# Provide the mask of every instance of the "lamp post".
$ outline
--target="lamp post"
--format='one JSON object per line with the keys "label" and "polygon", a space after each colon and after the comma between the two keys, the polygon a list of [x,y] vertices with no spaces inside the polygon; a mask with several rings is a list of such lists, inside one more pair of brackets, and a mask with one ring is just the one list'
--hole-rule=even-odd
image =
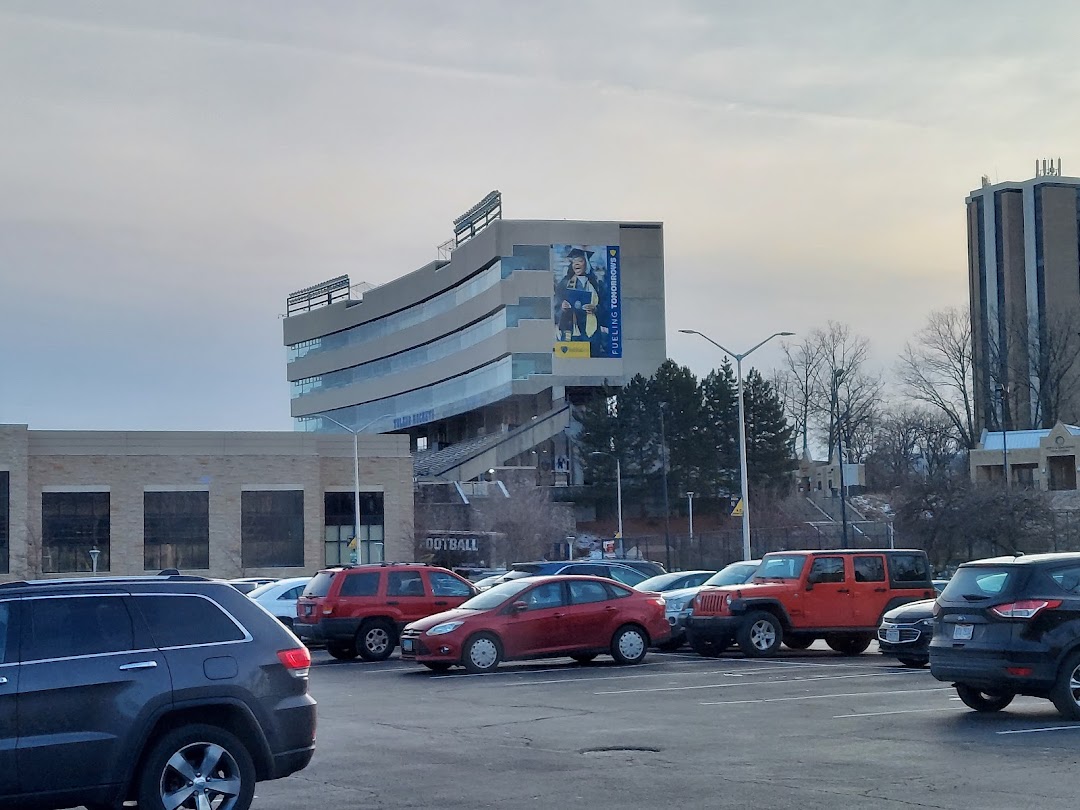
{"label": "lamp post", "polygon": [[95,574],[98,572],[98,562],[101,552],[95,544],[88,552],[92,563],[92,573]]}
{"label": "lamp post", "polygon": [[751,560],[751,554],[747,463],[745,413],[743,390],[743,376],[741,370],[741,361],[773,338],[791,336],[795,333],[786,331],[774,333],[741,354],[733,352],[706,335],[696,330],[680,329],[679,333],[696,334],[736,359],[738,384],[738,403],[740,466],[740,480],[742,492],[742,524],[743,560]]}
{"label": "lamp post", "polygon": [[356,545],[357,561],[360,562],[360,489],[358,455],[358,435],[368,427],[384,419],[391,418],[392,414],[383,414],[369,421],[358,428],[351,428],[335,419],[324,414],[316,414],[320,418],[325,419],[353,435],[354,457],[354,541]]}
{"label": "lamp post", "polygon": [[836,369],[833,373],[833,397],[836,409],[837,451],[838,455],[840,494],[840,501],[842,524],[841,548],[848,548],[847,532],[844,469],[844,464],[842,448],[841,417],[839,398],[839,386],[845,373],[845,369]]}
{"label": "lamp post", "polygon": [[668,484],[668,457],[666,445],[666,438],[664,416],[664,402],[659,409],[662,448],[662,469],[665,529],[665,566],[669,571],[671,567],[670,532],[670,514]]}
{"label": "lamp post", "polygon": [[695,493],[692,491],[687,491],[688,505],[689,535],[689,540],[692,550],[693,540],[693,500]]}
{"label": "lamp post", "polygon": [[1001,423],[1003,451],[1003,469],[1004,487],[1006,491],[1010,488],[1007,453],[1007,443],[1006,436],[1007,432],[1006,423],[1006,396],[1007,390],[1005,385],[998,383],[997,388],[1001,412]]}
{"label": "lamp post", "polygon": [[589,456],[604,456],[609,457],[615,460],[616,464],[617,498],[618,526],[619,551],[620,556],[624,556],[623,541],[623,519],[622,498],[621,475],[621,463],[619,458],[615,454],[599,451],[592,451]]}

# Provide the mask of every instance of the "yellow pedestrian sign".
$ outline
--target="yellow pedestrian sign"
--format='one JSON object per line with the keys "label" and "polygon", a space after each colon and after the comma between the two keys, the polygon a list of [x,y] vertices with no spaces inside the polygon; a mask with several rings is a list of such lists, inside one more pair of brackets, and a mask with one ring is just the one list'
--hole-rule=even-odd
{"label": "yellow pedestrian sign", "polygon": [[744,509],[743,501],[741,497],[732,511],[730,516],[734,517],[742,517]]}

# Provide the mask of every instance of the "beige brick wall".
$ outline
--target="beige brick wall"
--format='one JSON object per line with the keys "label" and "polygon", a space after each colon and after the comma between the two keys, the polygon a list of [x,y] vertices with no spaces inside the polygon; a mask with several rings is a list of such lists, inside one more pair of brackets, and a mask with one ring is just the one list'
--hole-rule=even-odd
{"label": "beige brick wall", "polygon": [[[281,433],[138,433],[27,431],[24,426],[0,426],[0,469],[11,469],[11,578],[39,575],[41,555],[35,545],[41,533],[41,492],[48,489],[99,488],[110,492],[111,574],[143,575],[143,495],[146,487],[204,490],[209,492],[210,570],[194,572],[217,577],[294,575],[313,572],[324,565],[324,491],[353,490],[353,437]],[[304,568],[241,568],[241,494],[244,489],[275,489],[294,488],[304,490]],[[384,492],[385,556],[389,559],[411,559],[413,492],[408,436],[366,436],[360,438],[360,489]]]}

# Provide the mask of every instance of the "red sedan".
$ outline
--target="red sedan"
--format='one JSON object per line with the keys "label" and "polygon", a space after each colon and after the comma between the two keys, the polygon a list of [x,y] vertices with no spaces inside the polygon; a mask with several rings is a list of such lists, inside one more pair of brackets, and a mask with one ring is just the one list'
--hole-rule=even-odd
{"label": "red sedan", "polygon": [[504,660],[567,656],[585,663],[602,654],[610,654],[619,664],[637,664],[643,660],[650,645],[664,641],[671,631],[665,618],[664,601],[657,593],[640,592],[613,581],[597,577],[556,575],[518,579],[493,587],[453,609],[407,624],[400,637],[402,659],[412,659],[438,672],[459,664],[475,674],[492,671]]}

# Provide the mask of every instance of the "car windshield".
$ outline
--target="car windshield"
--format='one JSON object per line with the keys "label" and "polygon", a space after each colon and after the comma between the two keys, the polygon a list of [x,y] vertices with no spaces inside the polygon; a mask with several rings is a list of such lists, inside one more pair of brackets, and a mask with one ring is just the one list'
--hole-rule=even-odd
{"label": "car windshield", "polygon": [[636,588],[643,591],[662,591],[670,589],[673,583],[677,582],[685,577],[685,573],[680,572],[664,574],[648,578],[638,584]]}
{"label": "car windshield", "polygon": [[997,597],[1005,592],[1013,575],[1013,568],[1004,566],[974,566],[959,568],[941,594],[942,601],[975,601]]}
{"label": "car windshield", "polygon": [[513,580],[495,586],[466,601],[460,605],[460,609],[475,610],[486,610],[496,607],[516,595],[522,592],[532,584],[532,580],[524,575]]}
{"label": "car windshield", "polygon": [[256,598],[264,594],[275,587],[279,583],[273,582],[258,586],[249,592],[248,596],[252,598]]}
{"label": "car windshield", "polygon": [[789,555],[779,554],[766,557],[753,575],[754,579],[798,579],[806,560],[805,555]]}
{"label": "car windshield", "polygon": [[761,564],[757,562],[737,562],[728,565],[707,580],[703,585],[710,586],[724,586],[744,584]]}

